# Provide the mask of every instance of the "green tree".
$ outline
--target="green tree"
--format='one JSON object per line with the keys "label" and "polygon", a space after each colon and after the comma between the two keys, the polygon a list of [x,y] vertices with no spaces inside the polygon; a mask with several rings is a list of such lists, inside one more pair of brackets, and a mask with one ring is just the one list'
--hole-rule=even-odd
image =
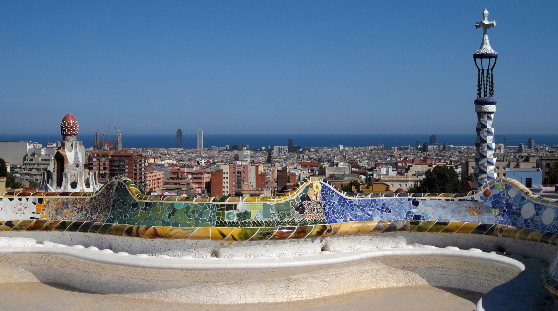
{"label": "green tree", "polygon": [[14,175],[10,173],[7,173],[6,178],[6,187],[14,189],[21,188],[24,186],[18,181],[17,181]]}
{"label": "green tree", "polygon": [[353,192],[353,185],[355,188],[355,192],[362,192],[361,189],[361,184],[359,180],[355,179],[346,184],[341,186],[341,190],[347,192]]}
{"label": "green tree", "polygon": [[543,181],[543,184],[552,184],[550,185],[558,184],[558,162],[554,162],[549,169]]}
{"label": "green tree", "polygon": [[416,184],[408,190],[409,192],[422,193],[456,193],[460,192],[461,188],[461,182],[457,173],[453,168],[447,166],[439,165],[431,169],[427,170],[425,174],[425,178],[419,183],[421,184]]}
{"label": "green tree", "polygon": [[30,180],[29,183],[29,187],[32,188],[38,188],[40,186],[39,183],[33,180]]}
{"label": "green tree", "polygon": [[7,169],[6,163],[5,163],[4,159],[0,158],[0,177],[6,177],[8,172]]}

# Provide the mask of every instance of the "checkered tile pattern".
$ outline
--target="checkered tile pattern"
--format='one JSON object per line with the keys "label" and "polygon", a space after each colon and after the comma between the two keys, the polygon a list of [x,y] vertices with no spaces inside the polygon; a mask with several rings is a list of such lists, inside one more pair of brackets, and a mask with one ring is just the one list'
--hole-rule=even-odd
{"label": "checkered tile pattern", "polygon": [[474,176],[475,179],[473,187],[478,188],[491,181],[497,178],[497,173],[495,165],[497,160],[494,156],[495,143],[494,142],[494,130],[492,126],[494,113],[477,112],[478,122],[476,127],[477,137],[475,145],[476,145],[476,150]]}

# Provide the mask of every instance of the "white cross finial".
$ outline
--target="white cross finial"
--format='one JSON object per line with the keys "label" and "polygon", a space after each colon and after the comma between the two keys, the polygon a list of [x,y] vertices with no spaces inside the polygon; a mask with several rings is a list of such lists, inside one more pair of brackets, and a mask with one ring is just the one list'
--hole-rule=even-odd
{"label": "white cross finial", "polygon": [[489,12],[485,9],[483,13],[483,20],[480,21],[475,24],[476,29],[483,27],[483,39],[480,48],[474,53],[477,54],[497,54],[497,52],[492,49],[489,42],[487,31],[489,28],[497,26],[495,21],[488,21],[488,16]]}
{"label": "white cross finial", "polygon": [[489,12],[485,9],[483,13],[483,20],[475,24],[476,29],[480,28],[482,27],[485,31],[490,28],[496,26],[496,22],[494,21],[488,21],[488,16]]}

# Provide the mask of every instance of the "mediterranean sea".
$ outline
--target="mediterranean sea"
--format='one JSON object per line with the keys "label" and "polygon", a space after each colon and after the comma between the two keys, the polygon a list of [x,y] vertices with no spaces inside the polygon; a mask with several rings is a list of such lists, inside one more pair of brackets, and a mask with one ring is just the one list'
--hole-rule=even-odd
{"label": "mediterranean sea", "polygon": [[[302,147],[337,147],[341,145],[348,147],[367,146],[377,146],[383,143],[384,147],[411,146],[416,146],[416,140],[420,139],[419,144],[428,143],[431,134],[302,134],[274,134],[270,135],[260,134],[204,134],[204,147],[208,148],[213,146],[220,147],[239,145],[246,145],[251,149],[258,149],[276,146],[288,146],[288,139],[293,139],[293,143]],[[123,148],[176,148],[176,134],[122,134]],[[544,134],[533,135],[525,134],[503,134],[494,136],[496,144],[504,143],[504,136],[508,136],[507,143],[508,147],[517,146],[521,143],[527,146],[529,137],[533,137],[536,145],[558,146],[558,135]],[[47,142],[61,141],[61,136],[54,134],[31,134],[27,135],[19,134],[10,135],[0,134],[0,141],[30,141],[39,143],[45,146]],[[445,141],[446,145],[465,146],[474,146],[477,134],[436,134],[436,143],[442,145]],[[183,149],[196,149],[196,134],[191,134],[183,135],[182,144]],[[82,140],[86,148],[93,146],[93,134],[89,135],[78,135],[78,140]],[[117,139],[113,135],[112,140]]]}

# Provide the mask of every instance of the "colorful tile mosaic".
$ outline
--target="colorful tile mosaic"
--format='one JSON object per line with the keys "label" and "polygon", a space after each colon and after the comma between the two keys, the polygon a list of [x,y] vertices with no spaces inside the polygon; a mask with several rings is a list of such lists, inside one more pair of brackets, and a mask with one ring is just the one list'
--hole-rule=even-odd
{"label": "colorful tile mosaic", "polygon": [[[535,196],[515,180],[501,178],[486,185],[478,191],[464,196],[458,195],[387,197],[349,197],[325,182],[315,181],[308,182],[294,191],[291,196],[283,198],[236,198],[222,202],[215,202],[213,198],[204,198],[203,202],[197,202],[192,198],[169,196],[143,196],[129,179],[116,180],[106,185],[96,193],[24,193],[7,193],[0,197],[0,219],[23,220],[31,219],[77,221],[89,222],[80,232],[86,232],[95,223],[123,224],[137,226],[180,227],[292,227],[311,225],[397,220],[437,222],[441,224],[428,227],[426,222],[418,230],[425,232],[449,232],[448,226],[441,228],[443,222],[485,223],[503,225],[556,233],[558,229],[557,213],[558,201]],[[473,232],[467,225],[463,225],[458,228],[462,232]],[[355,229],[346,229],[350,233],[360,232]]]}

